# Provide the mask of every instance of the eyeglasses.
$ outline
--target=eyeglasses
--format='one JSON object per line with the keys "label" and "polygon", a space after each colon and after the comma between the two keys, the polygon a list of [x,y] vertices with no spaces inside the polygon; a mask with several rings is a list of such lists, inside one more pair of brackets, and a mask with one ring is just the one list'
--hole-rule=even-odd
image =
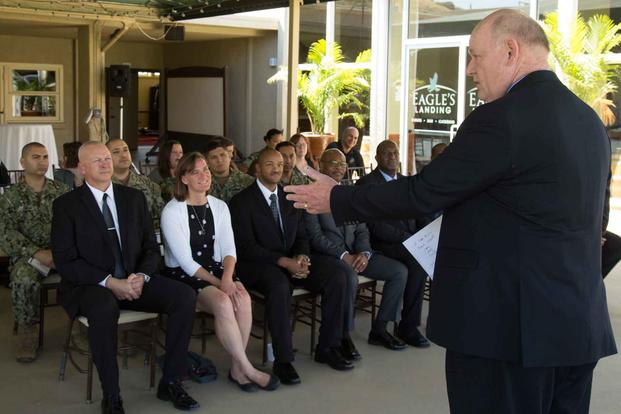
{"label": "eyeglasses", "polygon": [[346,162],[342,162],[333,160],[332,161],[328,161],[327,163],[332,166],[342,168],[347,168],[348,164]]}

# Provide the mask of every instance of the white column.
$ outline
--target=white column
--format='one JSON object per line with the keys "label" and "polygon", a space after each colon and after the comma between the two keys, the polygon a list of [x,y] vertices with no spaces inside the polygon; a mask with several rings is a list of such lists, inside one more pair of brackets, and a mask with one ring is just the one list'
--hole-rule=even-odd
{"label": "white column", "polygon": [[296,132],[298,124],[297,117],[297,105],[298,101],[297,94],[297,79],[298,69],[299,47],[299,34],[300,12],[300,0],[289,0],[289,7],[288,56],[287,95],[287,113],[286,136],[290,136]]}
{"label": "white column", "polygon": [[[288,60],[288,17],[289,13],[287,8],[278,9],[279,15],[278,21],[277,44],[277,63],[279,67],[278,69],[286,64]],[[277,93],[276,97],[277,101],[276,126],[278,128],[282,128],[286,127],[287,113],[287,86],[285,82],[275,82]]]}
{"label": "white column", "polygon": [[558,0],[558,24],[560,33],[566,38],[568,37],[571,30],[573,24],[577,15],[578,7],[578,0]]}
{"label": "white column", "polygon": [[375,154],[375,150],[378,144],[387,138],[387,108],[388,104],[387,100],[388,90],[388,58],[389,14],[389,0],[374,0],[372,6],[372,48],[370,104],[370,150],[371,154]]}
{"label": "white column", "polygon": [[[402,35],[401,84],[400,123],[400,160],[403,174],[407,174],[408,170],[409,161],[413,154],[409,154],[408,149],[408,127],[410,120],[408,119],[409,83],[408,63],[409,57],[409,53],[406,44],[409,28],[409,10],[410,0],[403,0],[402,21]],[[414,162],[413,172],[416,172],[415,164]]]}

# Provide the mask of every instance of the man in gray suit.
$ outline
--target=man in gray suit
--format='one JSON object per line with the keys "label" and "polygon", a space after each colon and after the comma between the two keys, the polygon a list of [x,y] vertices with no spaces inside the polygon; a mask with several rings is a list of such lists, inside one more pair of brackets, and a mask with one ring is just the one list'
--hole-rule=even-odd
{"label": "man in gray suit", "polygon": [[[348,273],[348,301],[345,305],[346,311],[343,340],[341,352],[348,359],[359,359],[360,355],[355,348],[348,334],[353,328],[353,318],[358,274],[374,279],[385,281],[381,303],[377,317],[373,322],[372,328],[367,342],[374,345],[381,345],[392,350],[405,349],[406,343],[386,332],[387,322],[396,320],[407,280],[408,270],[402,263],[373,252],[371,248],[369,231],[365,223],[347,223],[341,226],[337,226],[331,214],[323,214],[317,215],[305,214],[305,222],[312,250],[316,253],[335,258],[334,263]],[[339,149],[328,149],[323,154],[320,161],[320,171],[340,183],[344,176],[347,166],[344,154]]]}

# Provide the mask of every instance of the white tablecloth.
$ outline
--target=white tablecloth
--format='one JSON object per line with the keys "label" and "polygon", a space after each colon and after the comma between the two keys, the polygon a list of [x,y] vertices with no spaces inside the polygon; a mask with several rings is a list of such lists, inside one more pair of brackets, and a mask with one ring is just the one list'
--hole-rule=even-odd
{"label": "white tablecloth", "polygon": [[53,129],[51,125],[28,125],[20,124],[18,125],[10,124],[8,125],[0,125],[0,158],[4,163],[8,170],[18,170],[22,169],[19,161],[22,147],[28,143],[33,142],[38,142],[46,146],[48,152],[50,167],[46,177],[53,179],[53,174],[52,165],[59,169],[59,162]]}

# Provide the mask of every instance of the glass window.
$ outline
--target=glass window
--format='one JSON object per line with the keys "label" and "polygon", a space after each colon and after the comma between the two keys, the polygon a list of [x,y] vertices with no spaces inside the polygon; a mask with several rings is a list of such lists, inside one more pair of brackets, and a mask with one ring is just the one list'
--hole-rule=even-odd
{"label": "glass window", "polygon": [[461,35],[469,35],[476,24],[496,9],[503,8],[519,9],[528,14],[529,10],[529,0],[457,0],[447,1],[443,0],[421,1],[411,0],[409,14],[409,38],[435,37]]}
{"label": "glass window", "polygon": [[344,56],[349,61],[353,61],[361,51],[371,48],[371,39],[372,31],[371,27],[372,17],[372,0],[340,0],[335,2],[335,41],[341,45]]}
{"label": "glass window", "polygon": [[320,3],[318,4],[313,4],[305,5],[300,8],[300,29],[299,36],[300,40],[299,49],[299,63],[305,63],[311,43],[326,37],[326,9],[327,7],[325,3]]}
{"label": "glass window", "polygon": [[6,74],[5,95],[5,101],[9,107],[6,112],[7,122],[62,122],[62,87],[61,83],[62,75],[62,65],[14,64],[6,64],[2,66]]}

